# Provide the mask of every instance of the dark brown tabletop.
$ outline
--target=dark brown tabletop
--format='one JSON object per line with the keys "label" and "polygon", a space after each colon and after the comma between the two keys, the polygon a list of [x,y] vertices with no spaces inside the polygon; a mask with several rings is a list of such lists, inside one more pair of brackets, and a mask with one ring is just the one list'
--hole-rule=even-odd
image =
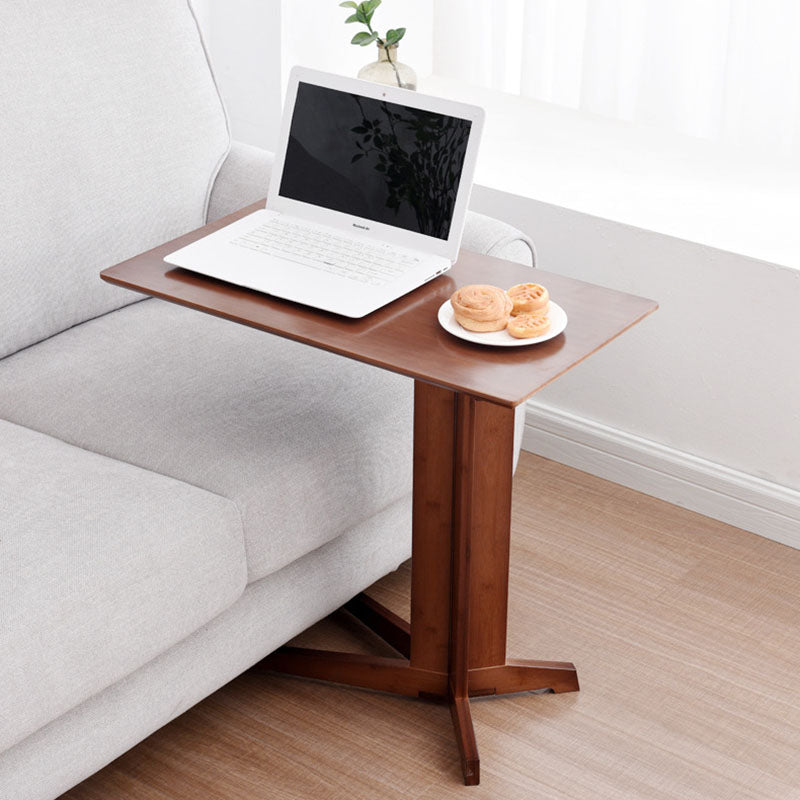
{"label": "dark brown tabletop", "polygon": [[[451,271],[360,320],[344,318],[212,279],[165,263],[163,256],[263,206],[263,201],[103,271],[100,276],[108,282],[358,360],[423,381],[510,406],[519,404],[658,308],[654,301],[518,264],[462,250]],[[565,332],[544,343],[512,348],[488,347],[462,340],[440,328],[436,312],[457,288],[472,283],[489,283],[505,288],[523,282],[537,282],[547,287],[553,300],[565,309],[569,319]]]}

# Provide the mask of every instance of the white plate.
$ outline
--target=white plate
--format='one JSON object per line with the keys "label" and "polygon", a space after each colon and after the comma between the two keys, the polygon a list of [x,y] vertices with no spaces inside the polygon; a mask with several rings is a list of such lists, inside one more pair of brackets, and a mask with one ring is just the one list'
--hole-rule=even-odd
{"label": "white plate", "polygon": [[473,332],[462,327],[455,319],[451,303],[447,299],[438,310],[438,321],[444,329],[458,338],[484,345],[513,347],[529,345],[544,342],[557,336],[565,330],[568,320],[566,312],[556,303],[551,300],[548,314],[551,323],[550,328],[545,334],[538,337],[519,339],[513,337],[505,330],[490,332]]}

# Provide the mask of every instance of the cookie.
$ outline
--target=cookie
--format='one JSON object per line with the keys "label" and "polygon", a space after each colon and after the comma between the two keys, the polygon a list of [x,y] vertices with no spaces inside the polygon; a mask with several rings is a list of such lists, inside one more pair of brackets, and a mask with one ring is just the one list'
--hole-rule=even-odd
{"label": "cookie", "polygon": [[508,323],[507,331],[512,337],[520,339],[537,337],[546,333],[550,327],[550,319],[544,314],[523,314],[511,318]]}
{"label": "cookie", "polygon": [[549,293],[547,289],[539,284],[531,283],[526,283],[513,286],[507,292],[513,302],[512,315],[527,314],[529,313],[546,312],[549,305]]}

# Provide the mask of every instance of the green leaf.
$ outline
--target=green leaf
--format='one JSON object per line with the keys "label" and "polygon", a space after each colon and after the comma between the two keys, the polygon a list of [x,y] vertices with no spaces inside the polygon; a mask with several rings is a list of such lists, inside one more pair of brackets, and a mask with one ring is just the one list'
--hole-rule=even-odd
{"label": "green leaf", "polygon": [[377,38],[377,34],[362,31],[358,33],[352,38],[351,43],[356,45],[365,46],[369,44]]}
{"label": "green leaf", "polygon": [[353,156],[351,160],[351,163],[353,163],[360,159],[364,157],[364,153],[360,153]]}
{"label": "green leaf", "polygon": [[399,28],[397,29],[391,29],[387,32],[386,37],[386,41],[387,45],[393,45],[398,43],[403,37],[406,31],[406,28]]}
{"label": "green leaf", "polygon": [[368,21],[366,13],[364,9],[364,4],[362,3],[356,10],[356,16],[358,21],[364,24],[368,24]]}
{"label": "green leaf", "polygon": [[374,13],[376,9],[380,4],[381,0],[366,0],[362,5],[368,23],[370,23]]}
{"label": "green leaf", "polygon": [[353,9],[357,8],[357,3],[353,2],[353,0],[347,0],[344,2],[339,3],[340,7],[350,8],[354,8]]}
{"label": "green leaf", "polygon": [[354,14],[350,16],[345,20],[345,23],[349,23],[358,22],[358,15]]}

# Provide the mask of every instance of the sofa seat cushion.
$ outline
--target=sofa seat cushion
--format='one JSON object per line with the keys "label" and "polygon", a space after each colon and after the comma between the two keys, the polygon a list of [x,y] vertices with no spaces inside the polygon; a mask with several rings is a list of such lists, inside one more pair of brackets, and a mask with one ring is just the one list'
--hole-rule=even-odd
{"label": "sofa seat cushion", "polygon": [[0,419],[0,752],[47,723],[140,667],[217,616],[240,596],[247,582],[240,518],[233,502],[184,483],[73,446]]}
{"label": "sofa seat cushion", "polygon": [[0,361],[0,416],[81,446],[217,493],[234,501],[242,514],[250,581],[261,578],[349,530],[410,492],[413,381],[342,357],[157,300],[146,300],[83,324]]}

